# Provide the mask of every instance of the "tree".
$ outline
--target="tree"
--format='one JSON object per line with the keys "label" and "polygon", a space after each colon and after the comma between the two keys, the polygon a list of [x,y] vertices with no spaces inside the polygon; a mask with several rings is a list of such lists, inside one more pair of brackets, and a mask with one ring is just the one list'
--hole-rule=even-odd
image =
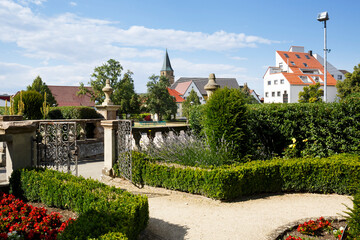
{"label": "tree", "polygon": [[242,88],[240,88],[240,89],[243,94],[244,94],[245,102],[245,103],[250,104],[259,104],[259,103],[253,95],[251,95],[251,91],[247,85],[247,84],[246,82]]}
{"label": "tree", "polygon": [[188,120],[189,118],[190,109],[194,106],[199,105],[201,105],[200,100],[196,92],[192,89],[189,95],[183,103],[182,108],[183,114]]}
{"label": "tree", "polygon": [[27,91],[33,90],[39,92],[44,98],[45,92],[46,94],[46,101],[49,105],[50,106],[57,106],[58,104],[56,100],[48,87],[45,82],[43,82],[40,76],[37,76],[34,80],[32,84],[32,85],[27,86]]}
{"label": "tree", "polygon": [[127,71],[121,79],[121,73],[123,68],[119,62],[113,59],[110,59],[105,63],[101,66],[95,67],[94,71],[91,76],[89,83],[92,88],[92,91],[85,87],[83,83],[80,84],[78,95],[89,95],[91,99],[97,102],[97,104],[101,104],[105,99],[105,95],[102,90],[105,86],[107,78],[110,80],[110,85],[113,89],[113,93],[110,98],[113,103],[120,106],[119,112],[127,114],[130,113],[135,113],[139,112],[139,100],[138,96],[135,92],[134,87],[134,82],[132,78],[132,71]]}
{"label": "tree", "polygon": [[337,81],[337,85],[336,85],[338,93],[338,97],[340,97],[340,99],[344,99],[345,98],[349,95],[351,94],[360,92],[360,64],[357,65],[359,66],[354,66],[354,70],[353,73],[347,73],[345,76],[345,77],[344,81]]}
{"label": "tree", "polygon": [[159,76],[152,75],[149,79],[150,80],[147,84],[147,99],[146,101],[148,110],[153,114],[157,114],[159,120],[161,121],[163,116],[167,114],[168,115],[175,115],[177,110],[177,106],[174,97],[170,95],[167,89],[170,85],[168,78],[164,76],[159,77]]}
{"label": "tree", "polygon": [[304,87],[302,92],[299,93],[299,102],[302,103],[307,103],[322,102],[322,99],[324,92],[321,88],[320,90],[320,83],[316,83],[315,85],[311,85],[307,86]]}
{"label": "tree", "polygon": [[222,141],[223,141],[230,146],[229,150],[233,158],[243,157],[248,154],[248,139],[249,135],[247,131],[248,112],[245,102],[244,94],[238,89],[234,88],[230,89],[226,87],[217,90],[212,94],[205,105],[203,125],[205,133],[209,141],[211,147],[215,152]]}
{"label": "tree", "polygon": [[[42,105],[44,101],[43,96],[38,92],[34,90],[31,90],[27,91],[21,91],[21,93],[16,95],[14,98],[14,112],[19,114],[21,111],[25,119],[31,120],[38,119],[42,119],[42,115],[41,111]],[[20,106],[22,110],[19,109]]]}

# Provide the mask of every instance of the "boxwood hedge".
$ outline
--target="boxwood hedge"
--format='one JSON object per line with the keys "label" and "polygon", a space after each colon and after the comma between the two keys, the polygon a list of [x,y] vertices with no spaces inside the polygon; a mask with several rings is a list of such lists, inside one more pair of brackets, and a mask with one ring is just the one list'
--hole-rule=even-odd
{"label": "boxwood hedge", "polygon": [[144,154],[135,152],[133,154],[133,179],[136,183],[162,187],[172,189],[199,194],[215,199],[228,200],[250,195],[264,193],[293,192],[332,193],[345,194],[353,193],[354,186],[359,182],[360,176],[360,157],[357,155],[341,154],[326,158],[308,158],[286,159],[276,159],[264,161],[256,161],[240,164],[208,168],[199,168],[160,164],[148,159]]}
{"label": "boxwood hedge", "polygon": [[119,232],[124,234],[129,239],[136,239],[141,231],[145,229],[149,218],[148,205],[147,197],[138,195],[131,194],[123,190],[108,186],[95,180],[87,179],[56,171],[37,168],[35,169],[20,169],[13,172],[10,181],[10,192],[16,196],[30,201],[41,202],[47,205],[65,209],[71,209],[79,214],[79,218],[73,223],[69,225],[66,229],[59,237],[59,239],[86,239],[90,238],[111,239],[111,234],[107,237],[102,235],[113,232]]}

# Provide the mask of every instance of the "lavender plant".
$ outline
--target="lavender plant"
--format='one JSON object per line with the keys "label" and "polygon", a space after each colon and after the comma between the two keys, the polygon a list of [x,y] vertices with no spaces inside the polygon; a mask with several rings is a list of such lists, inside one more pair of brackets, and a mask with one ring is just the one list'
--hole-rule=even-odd
{"label": "lavender plant", "polygon": [[149,143],[143,151],[152,158],[162,162],[173,163],[189,166],[218,166],[235,162],[231,150],[231,144],[227,143],[223,137],[215,150],[211,149],[206,137],[199,137],[189,133],[185,133],[183,134],[174,134],[165,136],[162,140]]}

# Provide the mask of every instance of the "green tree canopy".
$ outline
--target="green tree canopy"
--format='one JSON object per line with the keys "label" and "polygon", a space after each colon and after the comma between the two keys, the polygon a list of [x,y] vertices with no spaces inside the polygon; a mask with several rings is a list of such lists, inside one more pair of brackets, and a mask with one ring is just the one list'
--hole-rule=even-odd
{"label": "green tree canopy", "polygon": [[247,154],[248,144],[247,122],[248,114],[247,107],[245,103],[244,94],[238,89],[234,88],[230,89],[226,87],[216,90],[210,97],[205,105],[204,114],[205,114],[203,122],[204,130],[205,133],[208,138],[211,148],[216,151],[217,147],[219,146],[221,141],[225,141],[229,145],[229,150],[234,159],[238,157],[242,157]]}
{"label": "green tree canopy", "polygon": [[324,92],[321,88],[320,90],[320,83],[316,83],[315,85],[311,85],[307,86],[304,87],[302,92],[299,93],[299,102],[302,103],[307,103],[322,102],[322,98],[321,97],[323,96]]}
{"label": "green tree canopy", "polygon": [[259,104],[259,103],[253,95],[251,95],[251,91],[247,85],[247,84],[246,82],[242,88],[240,88],[240,89],[243,94],[244,94],[245,102],[245,103],[250,104]]}
{"label": "green tree canopy", "polygon": [[150,80],[147,84],[147,102],[146,100],[148,110],[153,114],[157,114],[160,121],[164,115],[175,115],[177,110],[177,106],[174,97],[170,95],[167,88],[170,86],[169,79],[164,76],[159,77],[159,76],[152,75],[149,79]]}
{"label": "green tree canopy", "polygon": [[360,92],[360,64],[356,65],[358,66],[354,66],[354,70],[353,73],[348,73],[344,76],[347,77],[342,81],[337,81],[337,85],[336,85],[338,93],[338,96],[342,99],[346,98],[349,95]]}
{"label": "green tree canopy", "polygon": [[23,114],[24,118],[29,120],[42,119],[42,115],[41,111],[42,105],[44,101],[43,96],[38,92],[34,90],[29,90],[27,91],[22,91],[14,97],[14,109],[15,113],[18,113],[20,100],[22,100],[23,106],[24,104]]}
{"label": "green tree canopy", "polygon": [[32,85],[27,86],[27,91],[33,90],[39,92],[44,98],[45,92],[46,94],[46,101],[49,106],[54,107],[58,105],[57,101],[56,100],[48,87],[45,82],[43,82],[40,76],[37,76],[34,80],[32,84]]}
{"label": "green tree canopy", "polygon": [[139,104],[139,98],[134,89],[134,82],[132,78],[133,73],[130,71],[126,72],[123,77],[121,75],[123,68],[119,62],[113,59],[110,59],[105,63],[101,66],[95,67],[94,71],[91,76],[89,83],[92,88],[92,91],[85,87],[83,83],[80,83],[80,90],[77,95],[89,95],[91,99],[97,102],[97,104],[101,104],[105,99],[105,95],[102,90],[105,86],[107,78],[110,80],[110,85],[113,89],[113,93],[110,98],[113,103],[120,106],[119,111],[121,113],[127,114],[132,113],[138,113],[140,105]]}
{"label": "green tree canopy", "polygon": [[194,89],[192,89],[189,95],[186,99],[182,104],[182,106],[183,116],[185,116],[188,120],[189,118],[190,109],[194,106],[199,105],[201,105],[200,100],[197,94]]}

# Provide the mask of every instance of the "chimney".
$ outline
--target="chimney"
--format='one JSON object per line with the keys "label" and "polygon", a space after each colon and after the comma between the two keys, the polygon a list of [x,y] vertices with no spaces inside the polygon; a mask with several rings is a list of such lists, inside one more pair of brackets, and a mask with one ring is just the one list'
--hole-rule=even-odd
{"label": "chimney", "polygon": [[310,56],[313,56],[312,50],[309,50],[308,52]]}

